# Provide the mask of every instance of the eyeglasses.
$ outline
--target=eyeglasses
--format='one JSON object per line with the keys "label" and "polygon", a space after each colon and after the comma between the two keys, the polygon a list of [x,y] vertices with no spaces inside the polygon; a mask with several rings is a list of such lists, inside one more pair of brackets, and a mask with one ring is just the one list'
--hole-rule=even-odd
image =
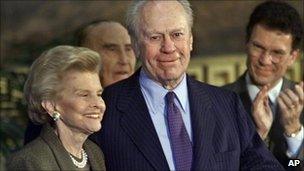
{"label": "eyeglasses", "polygon": [[288,53],[283,50],[280,49],[276,50],[268,50],[264,47],[260,45],[253,42],[249,42],[249,50],[251,54],[255,56],[259,56],[263,55],[268,56],[270,57],[272,62],[275,63],[279,63],[284,58],[289,55],[288,54]]}

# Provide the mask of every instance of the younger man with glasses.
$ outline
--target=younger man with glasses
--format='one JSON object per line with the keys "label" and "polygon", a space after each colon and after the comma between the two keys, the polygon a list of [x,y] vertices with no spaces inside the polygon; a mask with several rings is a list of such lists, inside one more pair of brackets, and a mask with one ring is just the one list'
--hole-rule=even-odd
{"label": "younger man with glasses", "polygon": [[237,92],[240,96],[247,112],[251,114],[251,116],[255,123],[257,131],[266,144],[282,165],[287,168],[289,159],[296,158],[303,161],[304,145],[303,140],[304,136],[303,121],[303,102],[304,104],[303,81],[297,84],[283,77],[288,69],[300,55],[300,46],[303,35],[303,28],[299,14],[295,9],[286,3],[282,2],[268,1],[257,6],[251,15],[246,31],[247,61],[247,71],[235,82],[223,87]]}

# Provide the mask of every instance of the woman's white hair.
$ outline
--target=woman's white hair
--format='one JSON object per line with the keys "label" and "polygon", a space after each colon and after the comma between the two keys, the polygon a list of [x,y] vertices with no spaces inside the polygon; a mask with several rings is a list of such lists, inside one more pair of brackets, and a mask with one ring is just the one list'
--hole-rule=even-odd
{"label": "woman's white hair", "polygon": [[99,73],[101,65],[100,64],[100,57],[98,53],[87,48],[62,45],[48,50],[42,53],[41,56],[36,59],[32,65],[26,82],[24,86],[24,95],[27,102],[28,108],[28,114],[30,119],[35,123],[42,124],[49,121],[50,117],[40,103],[44,100],[55,100],[59,93],[59,88],[61,85],[62,78],[65,73],[69,70],[94,72]]}

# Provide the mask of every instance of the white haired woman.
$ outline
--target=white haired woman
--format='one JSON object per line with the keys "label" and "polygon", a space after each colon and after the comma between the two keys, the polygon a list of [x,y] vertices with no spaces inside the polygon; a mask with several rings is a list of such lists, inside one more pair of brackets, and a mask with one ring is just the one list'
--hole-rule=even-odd
{"label": "white haired woman", "polygon": [[28,107],[29,118],[35,123],[43,124],[43,128],[40,136],[17,152],[12,154],[8,159],[7,166],[7,170],[105,170],[104,159],[103,154],[99,147],[87,138],[92,133],[101,129],[101,122],[105,109],[105,103],[101,97],[102,89],[99,78],[100,64],[100,56],[95,52],[86,48],[67,46],[57,46],[43,53],[40,57],[36,59],[32,66],[27,80],[24,87],[24,92]]}

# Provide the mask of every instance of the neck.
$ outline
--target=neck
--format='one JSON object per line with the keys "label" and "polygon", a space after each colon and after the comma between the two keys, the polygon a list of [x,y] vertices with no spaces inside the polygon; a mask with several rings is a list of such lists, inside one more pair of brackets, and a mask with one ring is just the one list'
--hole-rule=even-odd
{"label": "neck", "polygon": [[182,81],[185,75],[186,74],[183,74],[179,77],[177,78],[164,80],[164,79],[157,77],[153,77],[151,73],[147,71],[147,70],[144,66],[143,69],[146,75],[152,80],[163,87],[168,90],[172,90],[176,88]]}
{"label": "neck", "polygon": [[85,134],[74,128],[69,127],[66,125],[65,125],[61,120],[56,122],[56,127],[55,132],[59,138],[65,149],[71,154],[79,158],[81,158],[81,150],[83,147],[83,145],[88,136],[88,135]]}
{"label": "neck", "polygon": [[[260,89],[261,89],[265,86],[268,84],[260,84],[256,82],[255,81],[250,75],[249,73],[249,81]],[[275,81],[276,82],[269,83],[268,91],[269,90],[270,90],[276,86],[280,81],[282,79],[284,78],[282,78]]]}
{"label": "neck", "polygon": [[182,78],[171,80],[169,80],[161,81],[161,85],[166,89],[168,90],[172,90],[178,86],[181,81],[183,77],[180,77]]}

